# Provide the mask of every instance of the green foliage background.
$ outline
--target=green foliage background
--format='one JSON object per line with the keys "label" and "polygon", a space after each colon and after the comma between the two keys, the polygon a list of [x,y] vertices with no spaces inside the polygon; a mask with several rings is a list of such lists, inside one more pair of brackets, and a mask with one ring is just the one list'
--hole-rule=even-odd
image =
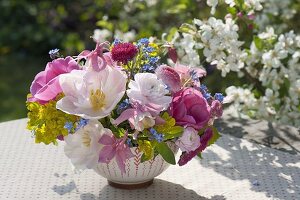
{"label": "green foliage background", "polygon": [[[44,69],[45,65],[50,59],[47,52],[51,49],[60,48],[63,55],[76,55],[85,48],[93,50],[94,44],[90,38],[95,28],[105,28],[113,31],[117,29],[126,32],[130,30],[135,30],[137,34],[137,38],[153,36],[160,37],[162,33],[173,33],[183,23],[189,23],[195,18],[199,18],[204,19],[209,17],[210,9],[206,5],[204,0],[200,1],[192,0],[169,0],[159,1],[154,5],[147,5],[147,1],[117,0],[86,0],[82,1],[78,0],[42,0],[38,1],[32,0],[0,0],[0,99],[0,121],[4,121],[24,117],[26,116],[25,101],[31,82],[34,78],[35,74]],[[232,75],[223,80],[218,72],[214,72],[204,80],[212,90],[212,92],[220,91],[224,92],[225,88],[230,85],[238,85],[244,83]],[[221,7],[216,14],[217,17],[223,17],[226,13],[226,9]],[[291,28],[295,23],[291,20],[290,24]]]}

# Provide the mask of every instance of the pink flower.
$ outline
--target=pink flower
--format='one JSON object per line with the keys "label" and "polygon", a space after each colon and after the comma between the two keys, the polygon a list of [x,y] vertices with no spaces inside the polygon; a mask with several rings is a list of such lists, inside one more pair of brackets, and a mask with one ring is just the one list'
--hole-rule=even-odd
{"label": "pink flower", "polygon": [[184,152],[188,152],[196,150],[200,145],[200,136],[198,135],[198,131],[191,127],[186,127],[188,128],[185,128],[182,136],[175,142],[178,147]]}
{"label": "pink flower", "polygon": [[86,59],[86,63],[85,65],[87,69],[93,69],[93,70],[98,72],[104,69],[107,65],[114,66],[115,66],[115,63],[112,61],[110,52],[103,53],[104,50],[108,50],[109,48],[109,46],[107,42],[102,42],[104,43],[97,43],[95,48],[93,51],[85,50],[81,52],[78,56],[78,59],[82,59],[82,58]]}
{"label": "pink flower", "polygon": [[211,117],[215,117],[219,118],[221,117],[223,113],[222,104],[221,102],[217,100],[213,100],[211,104]]}
{"label": "pink flower", "polygon": [[191,75],[192,72],[195,73],[196,76],[200,78],[206,76],[206,71],[200,68],[192,67],[187,66],[180,64],[177,62],[174,67],[174,68],[179,75],[181,80],[182,85],[185,84],[185,86],[196,84],[196,85],[200,83],[194,83],[193,78]]}
{"label": "pink flower", "polygon": [[130,43],[119,43],[114,46],[111,51],[112,57],[113,60],[125,64],[129,61],[133,59],[136,55],[138,52],[138,50],[136,46]]}
{"label": "pink flower", "polygon": [[199,153],[203,151],[208,145],[209,140],[212,138],[213,134],[213,132],[211,128],[207,128],[204,133],[201,137],[200,139],[200,143],[199,147],[195,150],[190,152],[185,152],[181,155],[179,160],[178,162],[179,166],[183,166],[184,165],[197,155]]}
{"label": "pink flower", "polygon": [[168,86],[169,90],[173,92],[177,92],[181,87],[181,83],[179,74],[175,71],[175,69],[170,67],[166,65],[160,65],[156,70],[155,72],[158,78],[160,79]]}
{"label": "pink flower", "polygon": [[72,57],[69,56],[65,58],[60,58],[56,59],[51,62],[47,63],[45,70],[37,74],[34,80],[31,85],[30,90],[32,97],[28,98],[28,101],[33,102],[38,102],[42,104],[44,104],[51,100],[55,99],[55,98],[62,90],[59,83],[59,79],[58,78],[60,74],[63,74],[68,73],[75,69],[79,69],[79,65],[77,63]]}
{"label": "pink flower", "polygon": [[119,168],[120,169],[122,174],[125,173],[125,164],[127,159],[129,159],[134,156],[131,151],[130,149],[125,142],[127,138],[127,135],[120,139],[115,138],[113,134],[109,135],[107,134],[103,134],[99,140],[99,143],[105,145],[101,150],[99,154],[99,160],[97,160],[101,163],[108,163],[114,158],[115,158]]}
{"label": "pink flower", "polygon": [[202,95],[201,92],[193,88],[185,88],[173,94],[173,99],[171,104],[169,112],[171,116],[175,118],[177,125],[186,126],[190,126],[196,129],[196,130],[200,130],[202,128],[207,124],[210,119],[210,108],[206,100]]}
{"label": "pink flower", "polygon": [[178,55],[176,49],[174,47],[170,46],[169,48],[168,46],[168,55],[171,60],[175,63],[176,63],[178,59]]}

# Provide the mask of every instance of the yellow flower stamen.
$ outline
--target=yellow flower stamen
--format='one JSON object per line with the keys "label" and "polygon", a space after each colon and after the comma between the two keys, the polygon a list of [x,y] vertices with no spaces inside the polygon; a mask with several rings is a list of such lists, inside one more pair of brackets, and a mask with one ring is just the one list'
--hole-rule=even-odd
{"label": "yellow flower stamen", "polygon": [[84,146],[89,147],[91,142],[91,139],[88,133],[89,132],[84,132],[84,134],[82,136],[82,142]]}
{"label": "yellow flower stamen", "polygon": [[94,111],[97,111],[101,109],[105,106],[105,95],[103,91],[99,89],[97,89],[95,93],[93,89],[91,92],[90,97],[90,102]]}

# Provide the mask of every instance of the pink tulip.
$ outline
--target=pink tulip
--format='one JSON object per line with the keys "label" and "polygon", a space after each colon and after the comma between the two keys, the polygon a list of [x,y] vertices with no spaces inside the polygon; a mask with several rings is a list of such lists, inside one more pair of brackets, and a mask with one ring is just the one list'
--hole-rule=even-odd
{"label": "pink tulip", "polygon": [[79,65],[77,63],[72,57],[69,56],[65,58],[60,58],[56,59],[51,62],[47,63],[45,70],[37,74],[34,80],[31,85],[30,90],[32,97],[28,98],[29,103],[30,102],[38,102],[42,104],[44,104],[54,99],[58,94],[62,92],[62,90],[59,83],[59,79],[58,78],[60,74],[63,74],[68,73],[75,69],[79,69]]}
{"label": "pink tulip", "polygon": [[168,87],[170,91],[175,92],[179,91],[181,87],[181,83],[179,74],[175,71],[175,69],[170,67],[166,65],[160,65],[156,70],[155,72],[158,78],[162,80]]}
{"label": "pink tulip", "polygon": [[129,159],[134,156],[129,148],[126,143],[127,135],[126,135],[122,138],[118,139],[113,136],[115,135],[113,135],[103,134],[99,140],[100,144],[104,145],[99,154],[99,158],[98,162],[103,163],[108,163],[114,158],[115,158],[118,166],[121,171],[122,174],[126,173],[125,172],[125,164],[127,159]]}
{"label": "pink tulip", "polygon": [[201,92],[193,88],[185,88],[173,94],[173,99],[170,108],[169,112],[171,116],[175,118],[176,122],[177,125],[186,126],[190,126],[196,129],[196,130],[200,130],[202,128],[207,125],[207,124],[210,119],[210,108],[206,100],[202,95]]}

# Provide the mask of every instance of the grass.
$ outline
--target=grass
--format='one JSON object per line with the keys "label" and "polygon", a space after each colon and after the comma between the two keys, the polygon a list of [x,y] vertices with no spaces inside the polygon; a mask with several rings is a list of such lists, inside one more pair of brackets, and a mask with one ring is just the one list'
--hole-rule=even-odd
{"label": "grass", "polygon": [[27,94],[29,93],[29,88],[34,77],[38,72],[44,69],[47,61],[41,59],[24,57],[20,56],[1,56],[0,59],[0,111],[0,121],[6,121],[26,117],[27,113],[25,103]]}

